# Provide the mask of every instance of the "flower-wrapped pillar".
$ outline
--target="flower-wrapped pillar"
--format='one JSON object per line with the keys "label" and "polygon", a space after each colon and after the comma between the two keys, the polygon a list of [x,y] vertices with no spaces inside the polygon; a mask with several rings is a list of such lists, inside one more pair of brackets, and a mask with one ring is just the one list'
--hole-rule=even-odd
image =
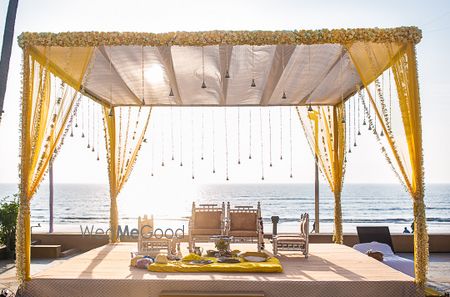
{"label": "flower-wrapped pillar", "polygon": [[341,244],[343,243],[341,196],[343,181],[345,174],[345,123],[343,123],[345,104],[340,103],[335,106],[329,106],[311,107],[312,111],[305,108],[297,107],[297,113],[311,149],[314,158],[316,158],[321,171],[328,183],[335,199],[334,218],[334,233],[333,238],[334,242]]}
{"label": "flower-wrapped pillar", "polygon": [[[66,127],[70,120],[74,104],[78,96],[78,92],[61,81],[50,72],[49,61],[51,56],[49,51],[45,50],[46,59],[43,59],[44,64],[40,63],[26,47],[23,54],[22,111],[21,124],[20,163],[19,210],[16,235],[16,260],[17,276],[20,283],[30,278],[31,242],[30,211],[30,201],[37,190],[47,171],[49,163],[67,131]],[[51,87],[56,85],[60,87]]]}
{"label": "flower-wrapped pillar", "polygon": [[133,109],[130,107],[104,107],[103,113],[105,128],[105,135],[110,192],[110,232],[109,234],[111,243],[116,243],[120,241],[118,232],[119,228],[119,215],[117,203],[118,195],[126,182],[131,172],[141,146],[145,139],[145,135],[151,115],[151,107],[145,108]]}

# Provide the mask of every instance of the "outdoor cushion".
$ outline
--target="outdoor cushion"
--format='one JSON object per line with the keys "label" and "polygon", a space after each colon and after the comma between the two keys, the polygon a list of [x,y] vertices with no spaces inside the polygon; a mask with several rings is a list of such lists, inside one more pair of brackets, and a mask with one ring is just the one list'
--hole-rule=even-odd
{"label": "outdoor cushion", "polygon": [[258,233],[257,231],[245,230],[233,230],[228,232],[230,236],[241,237],[255,237],[259,234]]}
{"label": "outdoor cushion", "polygon": [[220,211],[206,211],[204,212],[196,212],[195,215],[195,222],[194,229],[221,229],[222,223],[222,212]]}
{"label": "outdoor cushion", "polygon": [[257,229],[257,214],[255,213],[249,213],[241,212],[233,213],[233,211],[230,215],[231,226],[230,227],[231,230],[252,231],[256,231]]}
{"label": "outdoor cushion", "polygon": [[192,235],[221,235],[221,229],[194,229],[190,232],[192,232]]}

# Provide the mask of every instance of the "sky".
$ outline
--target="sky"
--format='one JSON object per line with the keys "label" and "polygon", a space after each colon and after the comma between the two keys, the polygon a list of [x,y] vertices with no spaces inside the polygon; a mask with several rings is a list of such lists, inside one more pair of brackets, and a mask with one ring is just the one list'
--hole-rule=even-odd
{"label": "sky", "polygon": [[[16,36],[25,31],[44,32],[87,31],[132,31],[151,32],[225,30],[280,30],[336,28],[416,26],[423,30],[423,39],[417,47],[422,111],[426,183],[450,183],[450,141],[447,134],[450,123],[449,77],[450,61],[450,1],[280,1],[135,1],[91,1],[21,0],[18,7],[15,32]],[[217,124],[216,160],[217,174],[211,174],[212,154],[211,109],[193,111],[197,133],[194,138],[194,154],[195,180],[191,180],[192,168],[190,137],[185,137],[183,152],[185,166],[179,167],[179,135],[175,132],[174,142],[175,161],[171,162],[171,147],[170,126],[178,130],[179,124],[177,120],[178,111],[166,109],[155,110],[148,134],[153,133],[154,145],[150,142],[143,146],[129,184],[134,185],[144,184],[167,185],[180,184],[225,182],[225,148],[222,128]],[[292,114],[292,137],[289,136],[289,110],[283,110],[283,147],[280,143],[279,110],[274,108],[271,112],[273,119],[273,167],[269,167],[268,126],[265,127],[263,146],[264,154],[263,162],[265,179],[261,181],[261,142],[258,137],[260,132],[258,126],[252,127],[254,157],[249,161],[248,128],[248,114],[242,117],[243,130],[241,137],[242,165],[237,165],[236,109],[228,114],[228,128],[230,136],[228,140],[230,183],[245,182],[309,183],[314,181],[314,166],[312,156],[296,116]],[[18,183],[18,165],[20,81],[21,50],[14,41],[6,97],[4,117],[0,125],[0,183]],[[96,161],[96,156],[85,148],[86,142],[78,136],[80,131],[75,131],[76,137],[68,139],[54,164],[55,182],[68,183],[107,183],[107,176],[104,149],[100,147],[100,161]],[[382,155],[374,137],[368,133],[363,133],[358,146],[348,157],[345,183],[393,183],[397,182]],[[2,35],[8,1],[0,0],[0,27]],[[291,140],[293,151],[292,158],[293,178],[289,178],[291,165],[290,148]],[[183,119],[188,120],[193,115],[187,108],[183,113]],[[259,108],[251,111],[255,122],[259,119]],[[217,109],[216,122],[224,120],[222,111]],[[202,136],[204,140],[204,160],[200,161]],[[184,133],[189,136],[190,122],[186,120]],[[163,151],[165,156],[165,167],[161,166]],[[205,129],[200,128],[203,115]],[[164,137],[164,149],[159,145]],[[151,178],[152,161],[154,174]],[[262,115],[267,119],[267,111]],[[152,157],[152,147],[155,151]]]}

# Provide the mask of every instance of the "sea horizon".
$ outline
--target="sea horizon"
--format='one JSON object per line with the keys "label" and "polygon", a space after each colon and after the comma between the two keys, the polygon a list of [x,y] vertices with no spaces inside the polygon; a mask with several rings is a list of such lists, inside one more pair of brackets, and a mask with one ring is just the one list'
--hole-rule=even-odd
{"label": "sea horizon", "polygon": [[[312,221],[314,220],[314,183],[271,183],[232,183],[194,184],[168,188],[163,191],[159,188],[146,185],[126,187],[118,197],[120,224],[132,228],[137,227],[137,217],[143,215],[155,215],[155,227],[168,228],[188,228],[188,219],[193,201],[200,203],[214,203],[229,202],[233,205],[256,205],[256,201],[260,201],[265,230],[270,233],[272,229],[271,216],[276,215],[280,217],[279,231],[284,232],[294,232],[298,226],[297,220],[302,212],[308,212]],[[358,225],[388,225],[393,233],[402,233],[405,227],[411,231],[411,224],[413,220],[412,203],[410,196],[399,184],[377,183],[345,183],[342,196],[343,226],[345,233],[355,233]],[[87,227],[107,229],[109,220],[109,189],[107,184],[91,183],[54,183],[54,232],[79,232]],[[427,207],[427,218],[429,233],[450,233],[450,183],[428,183],[426,189],[425,200]],[[48,184],[43,183],[31,202],[31,214],[32,226],[42,225],[34,228],[33,232],[47,232],[49,219]],[[320,183],[320,232],[327,233],[333,231],[333,197],[326,184]],[[17,192],[17,183],[0,183],[0,200]],[[160,196],[159,201],[165,201],[153,209],[150,197]]]}

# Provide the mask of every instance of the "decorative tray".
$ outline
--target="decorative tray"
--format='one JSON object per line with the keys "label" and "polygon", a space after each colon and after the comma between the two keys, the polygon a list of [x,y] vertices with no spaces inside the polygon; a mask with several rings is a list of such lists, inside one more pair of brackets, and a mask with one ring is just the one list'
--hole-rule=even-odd
{"label": "decorative tray", "polygon": [[219,257],[217,261],[219,263],[240,263],[240,260],[236,258],[228,257]]}
{"label": "decorative tray", "polygon": [[245,252],[238,255],[247,261],[250,262],[264,262],[266,261],[271,257],[265,253],[261,252]]}

